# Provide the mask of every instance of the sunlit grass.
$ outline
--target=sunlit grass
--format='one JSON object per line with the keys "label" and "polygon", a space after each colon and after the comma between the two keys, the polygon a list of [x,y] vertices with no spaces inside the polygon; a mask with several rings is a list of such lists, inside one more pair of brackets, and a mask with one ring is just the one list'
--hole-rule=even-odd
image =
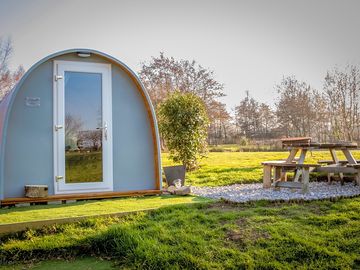
{"label": "sunlit grass", "polygon": [[176,196],[150,196],[146,197],[122,198],[117,199],[101,200],[88,201],[72,203],[65,205],[43,205],[19,207],[5,209],[0,209],[0,224],[4,224],[42,220],[78,217],[106,214],[120,213],[134,211],[139,211],[163,207],[166,206],[187,203],[194,203],[208,201],[207,199],[191,196],[180,197]]}
{"label": "sunlit grass", "polygon": [[[186,179],[187,184],[198,186],[214,186],[227,185],[241,183],[250,183],[261,182],[263,173],[262,169],[261,162],[273,160],[286,159],[289,153],[290,152],[209,152],[208,157],[201,160],[199,169],[191,172],[187,172]],[[331,160],[330,153],[325,151],[315,151],[307,153],[306,163],[316,163],[320,160]],[[163,166],[175,165],[169,158],[168,153],[162,153],[162,162]],[[360,159],[360,151],[354,151],[354,156]],[[340,160],[344,160],[345,158],[341,152],[338,152],[338,156]]]}
{"label": "sunlit grass", "polygon": [[221,202],[171,206],[148,213],[140,213],[118,218],[91,219],[71,224],[46,227],[37,231],[30,230],[22,233],[0,239],[0,263],[39,261],[56,258],[72,258],[91,254],[100,257],[111,258],[120,268],[131,269],[360,269],[360,198],[341,200],[335,203],[328,201],[320,201],[301,204],[277,204],[262,202],[245,205],[234,205]]}

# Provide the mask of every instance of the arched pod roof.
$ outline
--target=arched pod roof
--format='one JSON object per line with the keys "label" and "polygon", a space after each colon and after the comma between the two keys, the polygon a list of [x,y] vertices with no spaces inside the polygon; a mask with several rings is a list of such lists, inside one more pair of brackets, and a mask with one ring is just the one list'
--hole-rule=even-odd
{"label": "arched pod roof", "polygon": [[42,59],[32,66],[23,76],[13,89],[3,100],[0,104],[0,196],[3,189],[4,177],[4,165],[7,130],[10,113],[13,107],[13,104],[16,97],[24,82],[35,69],[47,61],[59,56],[72,53],[85,52],[98,56],[116,65],[128,74],[129,78],[134,82],[144,102],[152,130],[153,141],[154,147],[155,177],[157,180],[157,188],[160,189],[161,166],[160,161],[160,154],[159,135],[155,113],[148,94],[137,76],[127,65],[115,58],[105,53],[90,49],[79,48],[75,48],[54,53]]}

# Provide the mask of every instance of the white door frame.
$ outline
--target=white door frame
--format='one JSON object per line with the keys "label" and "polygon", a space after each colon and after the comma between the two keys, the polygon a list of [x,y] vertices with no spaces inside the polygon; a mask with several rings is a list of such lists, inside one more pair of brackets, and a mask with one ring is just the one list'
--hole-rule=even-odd
{"label": "white door frame", "polygon": [[[53,131],[54,145],[54,194],[83,193],[94,192],[113,191],[113,168],[112,133],[112,96],[111,73],[111,65],[109,64],[69,61],[57,60],[54,63],[54,80],[53,95],[54,117],[54,127]],[[103,152],[103,182],[66,183],[65,178],[65,102],[65,71],[96,73],[102,73],[102,114],[103,126],[107,126],[107,135],[104,131],[102,138],[103,142],[102,146]]]}

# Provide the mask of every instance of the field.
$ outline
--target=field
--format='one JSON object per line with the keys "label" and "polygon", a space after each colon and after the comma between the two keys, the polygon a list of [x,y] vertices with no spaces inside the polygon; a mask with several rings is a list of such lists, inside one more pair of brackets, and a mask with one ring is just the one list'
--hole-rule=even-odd
{"label": "field", "polygon": [[[66,264],[83,269],[110,269],[111,264],[117,268],[128,269],[360,269],[360,198],[343,199],[334,203],[329,201],[315,202],[300,204],[278,204],[261,202],[245,205],[239,205],[222,202],[212,202],[187,205],[170,206],[148,213],[139,213],[120,218],[111,218],[91,219],[73,224],[53,226],[35,231],[31,230],[0,239],[0,263],[15,266],[0,269],[21,269],[33,264],[40,269],[55,267],[59,269],[66,269]],[[90,256],[99,258],[91,264],[88,260]],[[69,260],[72,264],[62,262],[64,259]],[[110,261],[107,265],[100,258]],[[38,262],[45,259],[44,263]]]}
{"label": "field", "polygon": [[[289,152],[210,152],[207,157],[200,161],[200,168],[197,170],[192,172],[188,172],[186,178],[187,184],[199,186],[212,186],[227,185],[239,183],[247,183],[262,182],[262,169],[261,162],[264,161],[284,159],[288,156]],[[318,160],[328,160],[332,158],[328,152],[320,151],[315,151],[308,154],[305,163],[317,163]],[[164,166],[175,165],[169,158],[169,155],[166,153],[162,153],[162,165]],[[360,151],[354,151],[354,156],[360,160]],[[339,151],[338,156],[341,160],[346,159]]]}
{"label": "field", "polygon": [[[191,197],[181,197],[158,196],[141,198],[127,198],[99,201],[78,202],[73,204],[24,207],[0,210],[0,222],[7,223],[73,216],[84,216],[91,214],[160,208],[151,212],[143,211],[116,218],[90,218],[70,224],[48,226],[38,230],[32,230],[0,237],[0,265],[0,269],[68,269],[69,265],[74,269],[272,269],[360,269],[360,198],[344,199],[334,201],[319,201],[304,203],[271,203],[262,201],[248,204],[234,204],[224,201],[214,201]],[[283,159],[287,157],[288,152],[237,152],[235,146],[223,151],[210,152],[207,158],[201,160],[199,170],[187,172],[187,184],[202,186],[212,186],[245,183],[261,182],[262,176],[261,161]],[[309,154],[306,162],[312,163],[322,159],[330,159],[328,152],[314,152]],[[163,153],[162,158],[163,166],[173,165],[167,153]],[[360,153],[355,153],[355,157],[360,158]],[[339,153],[340,160],[345,158]]]}
{"label": "field", "polygon": [[[187,184],[199,186],[210,186],[229,185],[239,183],[247,183],[262,182],[262,169],[261,162],[263,161],[284,159],[288,156],[288,152],[238,152],[240,146],[234,145],[220,145],[215,147],[210,147],[211,152],[209,152],[207,157],[200,160],[200,166],[198,170],[186,173]],[[89,178],[93,181],[99,181],[102,177],[102,168],[101,164],[102,160],[100,152],[82,153],[68,153],[66,155],[66,176],[67,182],[89,182]],[[324,151],[315,151],[308,154],[306,162],[311,163],[317,163],[318,160],[331,159],[330,153]],[[176,165],[169,158],[169,153],[162,153],[162,166]],[[338,155],[340,159],[346,159],[340,151]],[[353,155],[360,159],[360,152],[358,151]]]}

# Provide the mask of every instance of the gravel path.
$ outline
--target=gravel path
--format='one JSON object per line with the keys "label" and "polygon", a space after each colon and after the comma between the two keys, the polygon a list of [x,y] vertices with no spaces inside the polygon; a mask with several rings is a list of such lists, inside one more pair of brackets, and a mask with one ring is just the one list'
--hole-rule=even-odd
{"label": "gravel path", "polygon": [[287,201],[300,199],[305,200],[313,200],[330,198],[341,197],[350,197],[360,195],[360,186],[356,186],[352,183],[346,183],[342,186],[338,183],[333,183],[330,185],[325,182],[312,182],[310,184],[309,193],[303,195],[300,190],[293,191],[287,188],[282,188],[279,190],[274,190],[273,188],[265,189],[262,188],[262,184],[237,184],[228,186],[212,187],[192,187],[192,193],[196,195],[210,198],[221,199],[221,198],[236,202],[245,202],[261,200],[265,200],[274,201],[283,200]]}

